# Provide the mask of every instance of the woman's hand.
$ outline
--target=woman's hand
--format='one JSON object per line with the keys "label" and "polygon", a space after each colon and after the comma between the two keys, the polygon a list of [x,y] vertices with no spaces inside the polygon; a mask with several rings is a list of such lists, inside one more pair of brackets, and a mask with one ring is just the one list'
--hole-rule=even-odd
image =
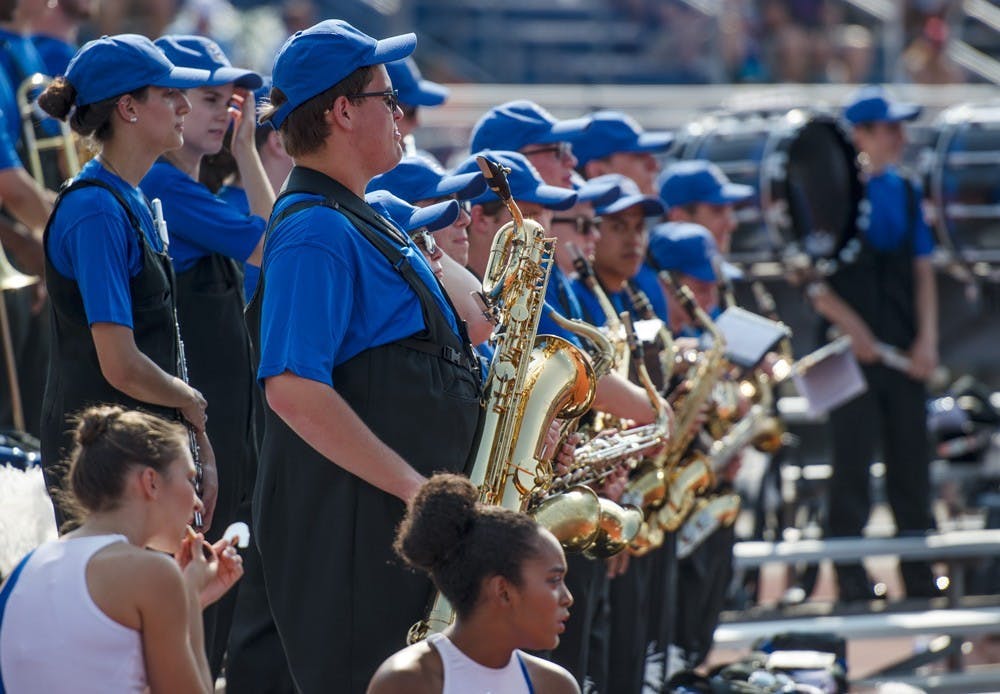
{"label": "woman's hand", "polygon": [[189,528],[180,549],[175,556],[189,591],[198,597],[202,609],[214,603],[232,587],[243,574],[242,558],[231,544],[223,539],[212,545],[206,542],[202,533],[196,533]]}
{"label": "woman's hand", "polygon": [[235,158],[244,153],[248,154],[256,149],[255,138],[256,120],[255,101],[253,92],[239,86],[234,92],[229,109],[233,116],[233,123],[234,131],[232,143],[232,150]]}

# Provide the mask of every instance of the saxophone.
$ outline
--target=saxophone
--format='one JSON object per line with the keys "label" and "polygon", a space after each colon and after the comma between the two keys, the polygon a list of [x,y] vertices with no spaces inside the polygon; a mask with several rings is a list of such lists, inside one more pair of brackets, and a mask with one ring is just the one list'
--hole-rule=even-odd
{"label": "saxophone", "polygon": [[692,453],[687,462],[678,469],[672,481],[665,504],[657,511],[657,521],[664,530],[675,531],[683,524],[695,507],[699,496],[717,485],[718,475],[740,451],[750,445],[762,445],[758,442],[774,440],[775,435],[780,442],[780,423],[772,416],[769,402],[754,403],[723,437],[713,442],[706,453],[698,452]]}
{"label": "saxophone", "polygon": [[[575,449],[573,466],[566,472],[552,479],[546,487],[536,491],[529,503],[529,513],[538,513],[534,509],[544,509],[550,501],[577,485],[588,485],[600,483],[623,464],[635,466],[644,454],[662,445],[670,433],[669,412],[662,402],[642,362],[638,361],[640,379],[657,415],[654,422],[605,436],[592,438]],[[590,545],[581,549],[586,555],[594,558],[611,556],[625,549],[638,533],[643,519],[642,510],[631,504],[620,505],[604,497],[600,497],[601,510],[600,529]],[[641,350],[628,314],[623,313],[621,317],[630,351],[633,357]]]}
{"label": "saxophone", "polygon": [[[550,465],[538,456],[550,423],[556,418],[567,419],[577,418],[589,409],[596,387],[594,368],[588,356],[564,339],[548,335],[536,337],[553,257],[555,239],[546,237],[544,227],[523,217],[509,191],[504,167],[481,156],[477,160],[490,187],[507,206],[514,220],[500,228],[494,238],[483,283],[483,298],[497,323],[494,333],[496,349],[484,390],[485,424],[469,478],[480,491],[480,503],[521,511],[533,491],[543,486],[553,477]],[[590,488],[577,486],[569,489],[552,502],[549,514],[538,520],[565,543],[589,544],[598,531],[601,509],[597,496]],[[425,619],[415,624],[407,634],[408,643],[414,643],[449,626],[454,616],[453,608],[438,591]]]}
{"label": "saxophone", "polygon": [[703,490],[705,464],[682,466],[681,462],[697,432],[697,419],[708,401],[725,365],[725,341],[713,322],[697,304],[689,288],[675,285],[668,271],[661,271],[658,276],[701,328],[713,338],[711,347],[700,355],[691,367],[695,372],[687,379],[688,389],[675,403],[675,415],[674,436],[660,455],[644,464],[639,473],[628,484],[625,498],[646,509],[646,522],[630,547],[633,554],[641,556],[660,545],[664,539],[663,530],[671,528],[664,526],[658,510],[665,505],[669,509],[678,499],[678,495],[691,488]]}

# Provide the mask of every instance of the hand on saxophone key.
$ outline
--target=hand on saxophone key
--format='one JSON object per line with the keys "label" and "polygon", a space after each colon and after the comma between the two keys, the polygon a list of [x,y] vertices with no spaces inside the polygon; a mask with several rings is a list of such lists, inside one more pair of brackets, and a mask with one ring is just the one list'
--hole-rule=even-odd
{"label": "hand on saxophone key", "polygon": [[[575,451],[582,441],[582,435],[577,432],[572,432],[558,448],[553,461],[556,475],[560,475],[567,474],[573,467],[575,463]],[[558,436],[558,422],[553,422]]]}

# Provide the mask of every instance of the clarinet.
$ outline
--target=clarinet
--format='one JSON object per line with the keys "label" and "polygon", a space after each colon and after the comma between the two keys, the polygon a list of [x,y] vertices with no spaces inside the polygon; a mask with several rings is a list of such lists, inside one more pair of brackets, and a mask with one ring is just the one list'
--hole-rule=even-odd
{"label": "clarinet", "polygon": [[[193,426],[178,413],[188,432],[189,447],[196,472],[195,485],[196,494],[201,498],[203,491],[203,467],[200,456],[200,449],[197,442],[197,435]],[[175,338],[177,349],[177,365],[178,375],[184,383],[190,385],[184,344],[181,334],[177,312],[175,304],[173,311]],[[151,201],[154,222],[165,252],[169,245],[169,237],[160,199],[156,198]],[[194,527],[199,530],[204,526],[202,513],[196,510],[194,516]]]}

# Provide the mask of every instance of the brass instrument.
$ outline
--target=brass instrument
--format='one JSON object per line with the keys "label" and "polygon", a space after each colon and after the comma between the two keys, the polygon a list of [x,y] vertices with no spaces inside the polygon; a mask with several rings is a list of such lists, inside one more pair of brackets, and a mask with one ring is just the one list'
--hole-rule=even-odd
{"label": "brass instrument", "polygon": [[646,523],[630,547],[633,554],[640,556],[662,544],[664,525],[656,513],[663,504],[674,505],[668,500],[672,489],[700,488],[705,475],[701,468],[681,468],[680,463],[697,432],[697,420],[725,366],[725,341],[713,322],[698,305],[689,289],[675,284],[667,271],[660,271],[660,279],[677,298],[691,316],[713,339],[711,347],[699,356],[692,367],[694,374],[687,379],[688,389],[675,404],[675,421],[673,438],[656,459],[646,462],[626,488],[626,498],[643,503],[646,510]]}
{"label": "brass instrument", "polygon": [[688,379],[689,389],[675,406],[676,422],[675,426],[676,434],[671,444],[663,454],[664,466],[669,470],[675,467],[680,461],[697,432],[696,422],[708,400],[726,364],[725,360],[726,346],[724,338],[711,319],[698,305],[692,293],[687,287],[675,285],[668,271],[660,271],[660,278],[670,291],[674,292],[678,300],[696,323],[712,338],[712,345],[700,355],[694,375]]}
{"label": "brass instrument", "polygon": [[[654,422],[618,432],[606,437],[595,437],[578,447],[575,452],[573,467],[565,473],[553,478],[544,488],[537,491],[529,502],[529,512],[536,516],[540,512],[544,512],[549,502],[574,486],[599,483],[609,476],[624,463],[635,465],[644,454],[662,445],[668,437],[670,426],[669,412],[660,399],[643,363],[638,361],[640,380],[657,415]],[[593,557],[609,557],[621,551],[632,541],[639,531],[643,516],[640,507],[626,503],[621,505],[602,497],[599,531],[588,546],[578,548]],[[640,349],[628,313],[623,313],[621,319],[633,358]]]}
{"label": "brass instrument", "polygon": [[[521,511],[530,494],[552,478],[551,465],[537,456],[553,418],[577,418],[590,407],[596,388],[594,369],[587,355],[565,340],[552,336],[536,336],[553,259],[554,239],[546,237],[544,227],[531,220],[525,220],[511,197],[504,167],[481,156],[477,160],[490,187],[507,206],[514,220],[500,228],[494,238],[483,283],[483,296],[498,325],[494,332],[496,349],[484,389],[485,425],[469,478],[479,489],[481,503]],[[551,501],[545,512],[535,519],[553,532],[563,544],[589,544],[599,529],[601,506],[596,494],[587,487],[576,486]],[[453,620],[453,609],[439,592],[426,618],[412,626],[406,638],[411,644],[445,628]]]}
{"label": "brass instrument", "polygon": [[761,401],[753,404],[744,416],[721,438],[713,442],[707,453],[696,452],[689,456],[688,462],[679,468],[671,481],[665,503],[657,512],[657,521],[664,530],[675,531],[684,523],[696,505],[697,497],[716,486],[718,473],[725,468],[740,451],[749,445],[768,447],[776,445],[780,447],[783,430],[779,421],[771,413],[771,396],[769,387],[762,387]]}
{"label": "brass instrument", "polygon": [[25,426],[23,408],[13,345],[10,322],[3,293],[8,290],[17,290],[38,283],[41,279],[36,276],[23,274],[13,267],[0,243],[0,339],[3,347],[5,366],[9,385],[13,424],[16,432],[25,432]]}
{"label": "brass instrument", "polygon": [[735,521],[739,513],[741,502],[739,495],[734,493],[727,493],[700,500],[691,515],[678,532],[677,541],[677,558],[682,559],[690,555],[706,539],[719,528],[731,526]]}
{"label": "brass instrument", "polygon": [[40,138],[36,136],[37,121],[41,118],[49,118],[44,114],[40,115],[36,110],[34,99],[52,81],[51,77],[36,72],[21,82],[16,91],[16,96],[22,127],[22,133],[25,151],[28,159],[28,168],[32,176],[42,187],[46,186],[45,176],[40,154],[43,151],[61,151],[64,157],[65,171],[65,178],[75,177],[80,171],[82,158],[78,149],[79,139],[71,130],[67,122],[55,119],[51,120],[59,125],[59,134]]}

